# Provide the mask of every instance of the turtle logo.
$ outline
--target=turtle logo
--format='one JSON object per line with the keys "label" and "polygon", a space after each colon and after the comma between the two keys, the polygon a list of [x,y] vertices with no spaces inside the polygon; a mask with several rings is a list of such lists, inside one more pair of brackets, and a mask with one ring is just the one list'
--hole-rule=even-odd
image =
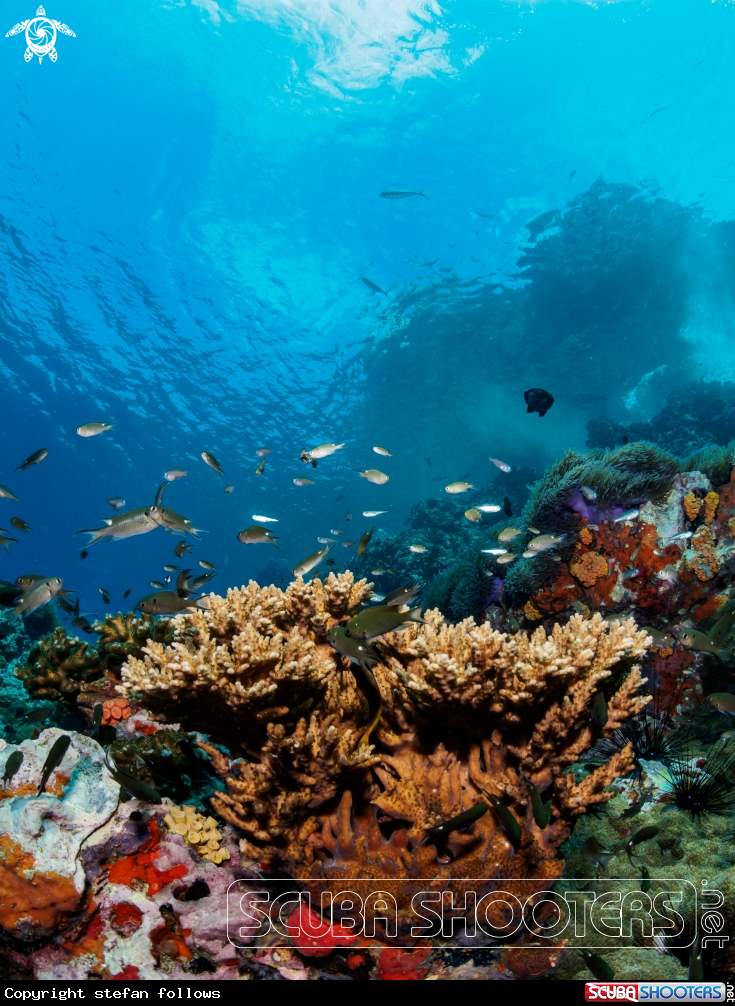
{"label": "turtle logo", "polygon": [[13,36],[25,31],[27,46],[24,56],[26,62],[30,62],[34,55],[38,55],[40,64],[44,55],[48,55],[52,63],[56,61],[58,55],[55,48],[57,32],[76,37],[74,32],[67,25],[47,17],[43,6],[39,6],[34,18],[17,24],[7,32],[5,37]]}

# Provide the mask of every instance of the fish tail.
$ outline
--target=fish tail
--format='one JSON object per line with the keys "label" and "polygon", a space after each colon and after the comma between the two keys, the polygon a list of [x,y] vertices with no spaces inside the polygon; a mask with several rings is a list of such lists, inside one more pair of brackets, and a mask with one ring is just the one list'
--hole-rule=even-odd
{"label": "fish tail", "polygon": [[423,197],[428,199],[429,197],[425,195],[425,194],[424,190],[420,190],[418,194]]}
{"label": "fish tail", "polygon": [[195,607],[206,610],[210,608],[210,602],[208,597],[201,597],[197,599],[196,598]]}
{"label": "fish tail", "polygon": [[723,662],[727,663],[731,663],[732,661],[733,654],[731,650],[724,648],[717,648],[717,654]]}
{"label": "fish tail", "polygon": [[92,536],[86,544],[90,545],[108,536],[108,525],[104,526],[106,527],[93,529],[82,529],[75,533],[75,535],[86,533]]}
{"label": "fish tail", "polygon": [[417,607],[409,610],[406,614],[406,620],[409,621],[415,622],[420,624],[424,624],[424,621],[421,616],[422,614],[422,609],[419,605]]}

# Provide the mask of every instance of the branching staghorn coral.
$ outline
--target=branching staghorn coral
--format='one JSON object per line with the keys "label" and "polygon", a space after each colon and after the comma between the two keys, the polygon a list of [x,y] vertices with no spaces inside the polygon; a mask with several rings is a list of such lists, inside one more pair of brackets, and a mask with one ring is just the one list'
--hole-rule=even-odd
{"label": "branching staghorn coral", "polygon": [[[123,666],[121,692],[165,716],[207,729],[215,741],[238,741],[245,754],[232,762],[212,744],[203,744],[227,788],[212,799],[213,809],[244,832],[243,850],[258,861],[268,860],[302,876],[379,876],[390,859],[394,876],[436,876],[437,848],[420,841],[433,826],[492,796],[504,802],[516,819],[523,835],[517,849],[493,809],[464,835],[452,835],[452,859],[442,875],[467,875],[464,861],[473,849],[479,860],[471,868],[513,876],[557,875],[556,850],[569,833],[573,819],[589,806],[609,799],[606,786],[633,767],[628,748],[580,782],[564,771],[601,737],[608,735],[644,706],[649,697],[636,694],[643,681],[634,663],[645,653],[646,636],[632,621],[607,624],[597,615],[587,621],[577,616],[548,635],[543,628],[509,637],[471,619],[450,626],[437,610],[377,643],[384,662],[373,669],[382,695],[382,719],[369,744],[364,734],[371,715],[358,674],[326,641],[326,629],[348,618],[370,594],[370,586],[347,573],[309,582],[296,581],[285,591],[253,584],[210,599],[211,609],[173,619],[175,641],[167,646],[151,641]],[[545,829],[534,822],[527,780],[551,798],[551,821]],[[609,720],[601,727],[591,717],[592,701],[605,683]],[[397,824],[390,837],[381,833],[377,813]]]}

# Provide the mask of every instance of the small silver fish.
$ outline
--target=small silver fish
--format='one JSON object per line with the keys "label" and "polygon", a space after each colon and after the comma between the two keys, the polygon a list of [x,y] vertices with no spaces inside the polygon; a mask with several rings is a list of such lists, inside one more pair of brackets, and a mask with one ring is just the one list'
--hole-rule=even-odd
{"label": "small silver fish", "polygon": [[318,542],[322,544],[336,544],[336,539],[330,538],[323,536],[317,538]]}
{"label": "small silver fish", "polygon": [[529,532],[530,532],[536,535],[540,535],[541,531],[538,529],[529,525],[528,528]]}
{"label": "small silver fish", "polygon": [[257,457],[263,457],[273,452],[268,448],[259,448],[256,452]]}
{"label": "small silver fish", "polygon": [[498,536],[498,541],[509,542],[513,540],[522,533],[521,530],[511,527],[509,527],[502,530]]}
{"label": "small silver fish", "polygon": [[624,571],[622,578],[624,580],[628,580],[636,577],[640,575],[641,571],[642,570],[635,568]]}
{"label": "small silver fish", "polygon": [[511,562],[518,558],[518,555],[508,552],[507,552],[497,557],[496,562],[499,564],[506,564]]}
{"label": "small silver fish", "polygon": [[222,468],[214,455],[206,451],[202,451],[200,455],[203,461],[215,472],[225,478],[226,478],[226,474]]}
{"label": "small silver fish", "polygon": [[503,472],[508,473],[512,470],[511,466],[499,459],[489,457],[490,461]]}
{"label": "small silver fish", "polygon": [[238,540],[244,544],[271,543],[277,548],[275,537],[269,529],[254,525],[239,532],[237,536]]}
{"label": "small silver fish", "polygon": [[215,570],[217,568],[211,562],[204,560],[199,560],[199,565],[206,570],[211,571]]}
{"label": "small silver fish", "polygon": [[480,550],[484,553],[497,556],[501,555],[508,554],[508,550],[500,548],[493,548],[491,549],[486,549]]}
{"label": "small silver fish", "polygon": [[393,200],[406,198],[414,196],[421,196],[428,199],[428,196],[425,195],[425,190],[385,190],[379,193],[379,197],[381,198]]}
{"label": "small silver fish", "polygon": [[234,485],[230,484],[227,484],[224,488],[224,492],[229,494],[233,492],[234,490]]}
{"label": "small silver fish", "polygon": [[481,512],[488,513],[496,513],[501,511],[502,507],[499,505],[484,504],[482,505],[477,505],[476,509],[480,510]]}
{"label": "small silver fish", "polygon": [[311,485],[315,484],[313,480],[306,478],[293,478],[293,484],[300,487],[301,486]]}
{"label": "small silver fish", "polygon": [[177,480],[186,476],[188,471],[178,468],[172,468],[164,473],[164,478],[169,482]]}
{"label": "small silver fish", "polygon": [[546,534],[533,538],[528,544],[528,549],[539,552],[552,548],[564,542],[567,535],[562,535],[558,536],[550,534]]}
{"label": "small silver fish", "polygon": [[474,487],[474,484],[462,481],[457,481],[446,486],[444,491],[450,494],[457,494],[465,492]]}
{"label": "small silver fish", "polygon": [[693,531],[684,531],[666,539],[666,542],[669,543],[679,541],[685,541],[693,536]]}
{"label": "small silver fish", "polygon": [[46,604],[56,596],[63,588],[63,581],[57,577],[47,577],[33,582],[14,602],[14,608],[10,618],[15,621],[21,614],[29,614]]}
{"label": "small silver fish", "polygon": [[376,453],[383,456],[392,457],[393,455],[386,448],[378,446],[373,446],[372,450]]}
{"label": "small silver fish", "polygon": [[668,563],[664,568],[657,572],[656,577],[661,580],[670,584],[676,583],[678,579],[678,573],[676,567]]}
{"label": "small silver fish", "polygon": [[358,470],[360,477],[362,477],[372,484],[381,485],[385,484],[389,479],[388,475],[376,469],[366,469],[362,470]]}
{"label": "small silver fish", "polygon": [[587,486],[580,486],[580,491],[583,496],[589,501],[595,501],[598,497],[598,493],[594,490]]}
{"label": "small silver fish", "polygon": [[3,498],[14,501],[18,501],[18,497],[6,486],[0,484],[0,497]]}
{"label": "small silver fish", "polygon": [[163,566],[163,569],[168,572],[178,571],[179,567],[175,565],[171,564],[167,564]]}
{"label": "small silver fish", "polygon": [[345,444],[344,442],[339,444],[331,443],[322,444],[308,451],[309,460],[321,459],[330,455],[336,451],[344,448]]}
{"label": "small silver fish", "polygon": [[537,551],[527,550],[522,553],[522,557],[527,559],[531,558],[535,558],[539,554]]}
{"label": "small silver fish", "polygon": [[252,519],[259,522],[278,522],[278,519],[262,515],[252,515]]}
{"label": "small silver fish", "polygon": [[295,566],[293,570],[293,575],[297,577],[305,575],[318,566],[321,561],[331,550],[332,546],[330,545],[308,556]]}
{"label": "small silver fish", "polygon": [[142,598],[136,605],[137,609],[147,614],[159,615],[180,613],[189,608],[195,609],[200,608],[205,609],[210,607],[209,599],[205,597],[197,598],[183,598],[173,591],[160,591]]}
{"label": "small silver fish", "polygon": [[157,589],[161,590],[165,590],[165,583],[157,580],[151,580],[150,585]]}
{"label": "small silver fish", "polygon": [[409,550],[414,553],[424,553],[428,551],[427,547],[422,545],[410,545]]}
{"label": "small silver fish", "polygon": [[117,497],[109,498],[106,502],[117,512],[124,506],[126,502],[123,498]]}
{"label": "small silver fish", "polygon": [[76,432],[79,436],[87,438],[95,436],[115,428],[116,424],[108,424],[100,422],[91,422],[83,425],[77,428]]}
{"label": "small silver fish", "polygon": [[635,519],[639,516],[640,512],[638,509],[632,509],[627,511],[614,520],[612,523],[616,523],[630,521]]}
{"label": "small silver fish", "polygon": [[373,511],[365,511],[361,514],[366,517],[375,517],[382,514],[389,512],[388,510],[382,511],[377,511],[371,510]]}
{"label": "small silver fish", "polygon": [[344,531],[340,529],[330,529],[330,534],[336,535],[340,535],[344,533]]}

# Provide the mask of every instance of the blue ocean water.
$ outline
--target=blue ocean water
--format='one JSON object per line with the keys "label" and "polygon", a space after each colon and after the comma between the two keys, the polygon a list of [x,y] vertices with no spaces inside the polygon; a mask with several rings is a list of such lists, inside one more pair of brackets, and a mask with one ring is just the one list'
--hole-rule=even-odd
{"label": "blue ocean water", "polygon": [[[735,271],[735,96],[731,74],[735,5],[725,0],[630,0],[612,3],[397,0],[208,0],[95,4],[85,0],[50,0],[45,11],[75,32],[57,40],[58,60],[24,60],[25,37],[2,35],[35,14],[35,0],[0,0],[2,121],[0,168],[0,372],[2,403],[0,479],[20,500],[0,500],[0,527],[19,515],[34,529],[0,555],[0,578],[57,574],[80,593],[82,609],[103,613],[99,587],[109,590],[113,611],[150,592],[177,540],[162,531],[92,548],[80,563],[81,529],[112,513],[105,499],[119,494],[131,508],[151,504],[166,468],[183,467],[189,475],[167,488],[164,501],[206,530],[190,557],[217,564],[216,590],[254,578],[279,580],[334,527],[364,531],[363,509],[391,510],[376,521],[388,534],[402,529],[411,504],[465,474],[482,485],[493,473],[489,455],[540,472],[568,446],[585,447],[587,421],[604,415],[620,423],[648,421],[687,381],[732,380]],[[235,537],[257,513],[278,518],[279,549],[241,545]],[[557,401],[545,418],[526,414],[523,390],[546,387]],[[343,440],[347,446],[312,470],[299,461],[300,449]],[[116,423],[114,431],[84,440],[74,430],[91,420]],[[369,485],[353,469],[377,466],[391,476],[385,486]],[[217,456],[234,491],[200,461],[203,449]],[[41,446],[50,456],[25,472],[13,469]],[[426,194],[387,200],[378,193],[398,188]],[[255,474],[260,447],[271,448],[262,477]],[[373,454],[373,445],[387,446],[391,459]]]}

